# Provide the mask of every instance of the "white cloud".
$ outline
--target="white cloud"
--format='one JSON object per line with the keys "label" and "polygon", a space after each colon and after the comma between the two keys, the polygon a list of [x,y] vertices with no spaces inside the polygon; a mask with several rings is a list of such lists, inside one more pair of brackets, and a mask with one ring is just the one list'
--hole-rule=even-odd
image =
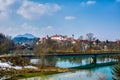
{"label": "white cloud", "polygon": [[0,20],[2,20],[8,17],[8,15],[6,11],[0,11]]}
{"label": "white cloud", "polygon": [[35,35],[36,35],[39,30],[39,28],[38,27],[30,26],[29,24],[25,23],[19,26],[14,26],[16,27],[12,26],[13,27],[9,26],[5,27],[7,26],[1,26],[0,28],[0,32],[1,32],[7,35],[10,34],[8,35],[16,36],[18,34],[31,33]]}
{"label": "white cloud", "polygon": [[118,2],[120,2],[120,0],[115,0]]}
{"label": "white cloud", "polygon": [[97,1],[89,0],[85,2],[81,2],[80,5],[83,6],[94,5],[96,2]]}
{"label": "white cloud", "polygon": [[41,28],[41,31],[44,32],[48,31],[52,31],[57,30],[52,26],[49,26]]}
{"label": "white cloud", "polygon": [[96,1],[92,1],[90,0],[85,3],[88,5],[92,5],[96,3]]}
{"label": "white cloud", "polygon": [[[32,26],[26,23],[23,23],[22,25],[17,28],[16,26],[16,30],[14,30],[19,32],[15,32],[18,34],[31,33],[34,35],[37,35],[40,30],[40,28],[38,27]],[[19,31],[20,29],[22,31]]]}
{"label": "white cloud", "polygon": [[29,25],[26,23],[25,23],[21,25],[21,29],[25,31],[30,31],[32,30],[35,31],[39,29],[36,27],[32,27],[34,26]]}
{"label": "white cloud", "polygon": [[43,16],[44,15],[49,15],[60,10],[62,8],[57,4],[51,4],[47,3],[45,4],[41,4],[39,3],[26,0],[24,1],[23,1],[22,5],[17,11],[17,13],[23,16],[24,18],[31,19]]}
{"label": "white cloud", "polygon": [[53,26],[47,26],[46,30],[47,29],[55,30]]}
{"label": "white cloud", "polygon": [[[45,37],[46,35],[50,35],[49,36],[54,34],[59,33],[59,32],[58,28],[55,27],[50,25],[42,27],[37,27],[31,26],[26,23],[25,23],[20,27],[21,29],[19,30],[23,30],[21,32],[21,34],[24,34],[26,32],[27,33],[31,33],[36,36],[41,37]],[[16,33],[19,34],[19,31]]]}
{"label": "white cloud", "polygon": [[57,27],[53,26],[49,25],[51,26],[41,27],[43,28],[39,29],[39,33],[41,37],[45,37],[47,34],[49,36],[57,34],[61,34],[61,29]]}
{"label": "white cloud", "polygon": [[0,0],[0,19],[4,19],[9,17],[10,16],[14,14],[14,15],[18,15],[18,14],[23,16],[24,18],[31,19],[39,17],[45,15],[50,15],[54,13],[55,12],[59,11],[61,8],[58,4],[51,4],[49,3],[41,4],[37,2],[33,2],[29,0]]}
{"label": "white cloud", "polygon": [[73,16],[72,16],[66,16],[65,19],[68,20],[72,20],[77,18]]}
{"label": "white cloud", "polygon": [[16,1],[14,0],[0,0],[0,10],[4,10],[8,9],[10,5],[11,5]]}
{"label": "white cloud", "polygon": [[[34,26],[32,26],[26,23],[24,23],[19,26],[15,27],[11,26],[13,27],[8,26],[10,27],[6,26],[8,27],[4,26],[1,26],[0,28],[0,32],[7,35],[9,34],[11,36],[15,36],[19,34],[31,33],[32,34],[39,37],[45,37],[47,35],[52,35],[58,33],[59,31],[56,27],[52,26],[48,26],[40,27],[36,26],[38,27]],[[14,29],[14,30],[13,31],[13,29]]]}
{"label": "white cloud", "polygon": [[14,5],[15,0],[0,0],[0,21],[2,18],[2,20],[9,17],[9,13],[11,12],[10,8],[12,5],[13,3]]}

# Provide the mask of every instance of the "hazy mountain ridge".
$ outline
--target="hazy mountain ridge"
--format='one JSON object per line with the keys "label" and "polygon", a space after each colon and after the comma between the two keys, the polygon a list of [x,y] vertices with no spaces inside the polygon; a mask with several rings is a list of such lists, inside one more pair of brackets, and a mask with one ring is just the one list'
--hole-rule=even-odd
{"label": "hazy mountain ridge", "polygon": [[13,38],[18,38],[22,37],[30,39],[37,38],[33,35],[28,33],[26,33],[22,35],[21,34],[16,36],[16,37]]}
{"label": "hazy mountain ridge", "polygon": [[18,35],[12,39],[13,41],[18,43],[19,42],[20,42],[31,45],[35,44],[37,42],[38,38],[31,34],[27,33],[26,34],[20,35]]}

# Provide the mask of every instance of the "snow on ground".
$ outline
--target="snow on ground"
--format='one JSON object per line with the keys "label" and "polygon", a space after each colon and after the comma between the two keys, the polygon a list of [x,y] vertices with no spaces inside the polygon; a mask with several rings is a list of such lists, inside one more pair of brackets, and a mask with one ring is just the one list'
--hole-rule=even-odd
{"label": "snow on ground", "polygon": [[[22,67],[20,66],[12,66],[11,63],[6,62],[2,63],[4,62],[0,62],[0,68],[3,69],[3,70],[12,68],[18,70],[22,69]],[[37,67],[29,65],[27,66],[25,66],[23,67],[28,69],[29,68],[32,69],[30,68],[34,69],[37,69]]]}
{"label": "snow on ground", "polygon": [[0,67],[3,68],[11,68],[12,66],[10,64],[6,63],[1,63],[0,61]]}
{"label": "snow on ground", "polygon": [[23,68],[28,68],[37,69],[37,67],[31,66],[26,66]]}
{"label": "snow on ground", "polygon": [[18,70],[22,69],[22,67],[20,66],[15,66],[11,68]]}

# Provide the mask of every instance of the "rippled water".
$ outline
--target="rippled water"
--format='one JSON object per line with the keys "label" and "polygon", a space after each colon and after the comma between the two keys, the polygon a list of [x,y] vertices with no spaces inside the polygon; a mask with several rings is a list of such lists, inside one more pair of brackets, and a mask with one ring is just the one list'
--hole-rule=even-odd
{"label": "rippled water", "polygon": [[[22,79],[20,80],[112,80],[112,67],[114,66],[106,66],[102,67],[97,67],[90,69],[83,69],[81,70],[79,69],[74,72],[61,73],[50,75],[35,77],[28,78]],[[55,66],[61,67],[63,68],[67,68],[79,66],[87,64],[89,64],[90,58],[86,57],[88,58],[82,58],[82,59],[79,57],[74,58],[72,57],[67,57],[62,58],[57,58],[55,61]],[[103,59],[104,58],[100,59],[102,58],[99,59],[98,57],[98,63],[103,63],[108,61],[108,62],[112,60],[112,59],[107,58]],[[33,61],[32,59],[32,62],[36,62],[35,58]]]}
{"label": "rippled water", "polygon": [[112,66],[107,66],[109,67],[104,67],[91,69],[85,70],[80,70],[73,72],[62,73],[50,75],[46,76],[34,77],[22,79],[19,80],[112,80],[112,76],[111,72],[112,70]]}

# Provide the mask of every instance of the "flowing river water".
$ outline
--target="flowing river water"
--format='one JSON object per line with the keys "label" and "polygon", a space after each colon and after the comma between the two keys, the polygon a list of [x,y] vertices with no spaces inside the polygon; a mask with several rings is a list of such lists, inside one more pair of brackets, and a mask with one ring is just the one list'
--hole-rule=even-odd
{"label": "flowing river water", "polygon": [[[94,63],[90,61],[94,58],[89,56],[84,56],[85,55],[81,56],[68,56],[46,57],[44,61],[45,61],[45,65],[50,65],[62,68],[69,68],[75,70],[71,72],[60,73],[48,75],[44,75],[26,78],[18,79],[19,80],[112,80],[112,78],[113,74],[112,76],[113,66],[116,64],[114,64],[117,60],[113,58],[106,56],[102,57],[98,57],[96,58],[96,62]],[[37,64],[41,62],[41,60],[36,58],[33,58],[29,60],[32,62],[30,63]],[[0,79],[1,80],[3,80],[7,77],[4,77]]]}
{"label": "flowing river water", "polygon": [[[75,71],[73,72],[60,73],[56,74],[48,75],[44,75],[37,77],[33,77],[21,79],[19,80],[112,80],[112,71],[113,65],[109,65],[107,66],[99,66],[87,69],[75,69]],[[58,67],[67,68],[72,68],[84,65],[90,64],[90,57],[86,57],[82,56],[83,57],[76,56],[78,57],[72,56],[67,56],[69,57],[63,56],[62,57],[48,58],[48,62],[49,61],[48,63],[52,62],[51,64],[52,64]],[[106,57],[100,57],[97,59],[97,63],[105,63],[113,61],[117,61],[114,59],[113,59]],[[36,63],[40,61],[37,59],[31,59],[32,64],[33,63]],[[47,64],[47,61],[46,62]]]}
{"label": "flowing river water", "polygon": [[22,79],[19,80],[112,80],[112,76],[111,72],[112,70],[112,66],[108,66],[108,67],[97,68],[86,70],[80,70],[73,72],[62,73],[50,75],[46,76],[34,77]]}

